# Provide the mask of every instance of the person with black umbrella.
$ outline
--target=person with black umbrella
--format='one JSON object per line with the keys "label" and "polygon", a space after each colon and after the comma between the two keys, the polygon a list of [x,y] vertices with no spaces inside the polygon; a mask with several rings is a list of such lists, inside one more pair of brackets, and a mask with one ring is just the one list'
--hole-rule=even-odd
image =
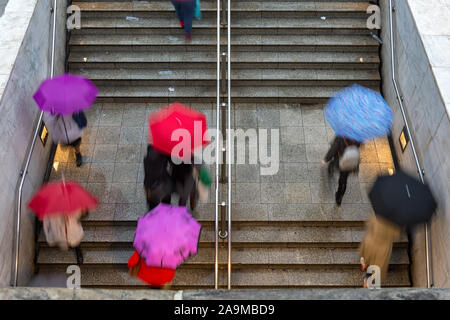
{"label": "person with black umbrella", "polygon": [[406,228],[410,228],[422,223],[429,221],[437,208],[437,204],[428,186],[411,176],[402,171],[398,171],[392,176],[387,175],[378,177],[374,185],[369,193],[369,198],[375,213],[369,219],[366,224],[366,234],[360,246],[360,253],[362,269],[365,271],[369,265],[377,265],[380,269],[382,282],[386,277],[387,272],[392,251],[393,242],[399,238],[402,229]]}

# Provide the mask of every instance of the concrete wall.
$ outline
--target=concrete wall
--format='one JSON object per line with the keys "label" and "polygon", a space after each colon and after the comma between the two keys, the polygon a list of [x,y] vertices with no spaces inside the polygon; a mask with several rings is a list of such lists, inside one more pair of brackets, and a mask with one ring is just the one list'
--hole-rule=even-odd
{"label": "concrete wall", "polygon": [[[9,0],[3,14],[0,18],[0,139],[0,180],[2,184],[0,191],[0,287],[10,285],[13,265],[17,193],[20,176],[20,172],[24,166],[28,151],[39,114],[39,110],[32,97],[41,82],[50,75],[50,59],[52,30],[50,9],[53,1],[45,0]],[[45,168],[48,162],[51,140],[49,139],[45,147],[38,138],[23,191],[23,204],[21,230],[21,239],[19,285],[27,284],[33,269],[34,245],[34,216],[25,206],[32,195],[42,184]],[[60,8],[58,16],[56,66],[56,74],[64,72],[65,42],[65,8]],[[58,0],[58,4],[62,5],[66,1]]]}
{"label": "concrete wall", "polygon": [[[436,287],[450,287],[450,146],[449,142],[450,134],[449,109],[450,79],[450,4],[443,0],[395,0],[394,25],[395,53],[397,67],[396,77],[412,133],[420,162],[425,172],[425,180],[430,186],[439,204],[439,208],[431,224],[434,281]],[[410,143],[403,153],[398,140],[404,123],[392,83],[389,24],[388,15],[388,0],[381,0],[382,12],[382,38],[384,42],[382,49],[382,62],[383,90],[387,101],[395,113],[395,118],[392,136],[400,165],[404,169],[418,176],[417,170]],[[413,231],[412,263],[413,285],[420,287],[426,287],[424,227],[420,226]]]}

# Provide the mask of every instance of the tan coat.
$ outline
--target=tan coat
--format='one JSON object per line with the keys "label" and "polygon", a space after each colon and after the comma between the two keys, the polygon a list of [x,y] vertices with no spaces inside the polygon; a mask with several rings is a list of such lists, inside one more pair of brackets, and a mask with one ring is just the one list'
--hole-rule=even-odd
{"label": "tan coat", "polygon": [[393,243],[395,241],[400,237],[401,229],[397,226],[383,218],[373,215],[372,214],[366,223],[366,234],[360,246],[360,256],[364,258],[366,266],[375,265],[379,267],[381,272],[381,281],[385,281],[392,251]]}
{"label": "tan coat", "polygon": [[66,250],[70,247],[77,247],[80,243],[83,237],[84,232],[80,222],[81,212],[69,216],[61,215],[55,215],[43,218],[43,229],[46,237],[47,243],[51,246],[58,246],[61,250]]}

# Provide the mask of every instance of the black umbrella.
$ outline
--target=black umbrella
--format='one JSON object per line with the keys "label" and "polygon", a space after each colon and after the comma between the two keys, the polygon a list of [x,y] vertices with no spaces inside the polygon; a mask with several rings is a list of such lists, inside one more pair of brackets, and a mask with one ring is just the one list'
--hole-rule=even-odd
{"label": "black umbrella", "polygon": [[370,200],[376,214],[383,217],[400,226],[411,226],[428,221],[436,210],[437,206],[436,202],[428,186],[422,183],[418,180],[401,171],[397,171],[393,176],[382,176],[378,177],[374,185],[369,193]]}

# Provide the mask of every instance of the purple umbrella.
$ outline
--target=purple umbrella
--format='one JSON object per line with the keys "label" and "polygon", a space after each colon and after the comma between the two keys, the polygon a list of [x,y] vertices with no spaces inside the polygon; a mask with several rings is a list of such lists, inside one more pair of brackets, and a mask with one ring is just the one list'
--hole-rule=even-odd
{"label": "purple umbrella", "polygon": [[70,114],[89,108],[94,102],[98,94],[98,90],[94,84],[89,79],[79,76],[68,74],[63,74],[63,75],[45,80],[36,92],[33,97],[41,110],[50,112],[53,114],[60,114],[65,115]]}
{"label": "purple umbrella", "polygon": [[190,256],[197,253],[197,249],[201,226],[191,215],[185,207],[173,206],[161,203],[155,208],[143,217],[139,218],[133,245],[148,266],[176,269],[181,264]]}

